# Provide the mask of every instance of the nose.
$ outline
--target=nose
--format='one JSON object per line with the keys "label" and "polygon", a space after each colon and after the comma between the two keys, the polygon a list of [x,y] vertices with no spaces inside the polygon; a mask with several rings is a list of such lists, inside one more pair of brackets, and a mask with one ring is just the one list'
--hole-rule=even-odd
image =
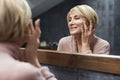
{"label": "nose", "polygon": [[72,20],[68,22],[69,26],[72,26],[74,24],[74,20],[72,18]]}

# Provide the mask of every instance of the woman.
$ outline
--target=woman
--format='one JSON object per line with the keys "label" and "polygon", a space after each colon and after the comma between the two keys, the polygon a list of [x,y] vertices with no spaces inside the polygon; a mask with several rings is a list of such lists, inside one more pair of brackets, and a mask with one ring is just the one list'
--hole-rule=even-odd
{"label": "woman", "polygon": [[[0,80],[57,80],[54,75],[54,74],[51,73],[47,67],[41,67],[37,59],[37,57],[36,52],[39,45],[39,40],[41,33],[39,26],[40,20],[36,20],[35,22],[35,26],[34,27],[31,18],[31,11],[29,6],[26,0],[0,0]],[[20,51],[20,47],[25,43],[27,43],[27,45],[25,50],[23,53]]]}
{"label": "woman", "polygon": [[98,23],[98,18],[97,14],[90,6],[86,5],[78,5],[74,7],[68,12],[67,17],[68,26],[70,34],[70,36],[64,37],[61,39],[60,40],[58,45],[58,49],[56,50],[61,51],[63,51],[75,53],[93,54],[109,54],[110,48],[110,46],[108,42],[107,41],[100,38],[96,36],[95,36],[94,32]]}

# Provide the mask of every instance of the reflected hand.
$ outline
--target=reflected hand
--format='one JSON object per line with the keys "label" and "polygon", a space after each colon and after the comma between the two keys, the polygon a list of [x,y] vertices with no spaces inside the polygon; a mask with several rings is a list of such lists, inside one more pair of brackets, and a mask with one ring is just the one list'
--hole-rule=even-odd
{"label": "reflected hand", "polygon": [[92,21],[90,21],[90,25],[88,27],[84,21],[83,23],[83,27],[81,27],[81,32],[82,30],[81,37],[81,42],[82,40],[81,45],[82,43],[81,48],[81,52],[86,52],[84,51],[90,50],[90,45],[95,29],[94,31]]}

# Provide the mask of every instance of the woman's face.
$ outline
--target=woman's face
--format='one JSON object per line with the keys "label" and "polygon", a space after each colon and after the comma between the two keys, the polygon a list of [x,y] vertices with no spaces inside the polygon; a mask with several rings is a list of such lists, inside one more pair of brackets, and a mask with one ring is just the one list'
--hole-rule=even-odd
{"label": "woman's face", "polygon": [[87,23],[86,22],[86,21],[85,17],[82,16],[80,12],[79,13],[74,11],[70,13],[68,19],[68,24],[69,30],[71,35],[76,35],[81,34],[81,27],[83,27],[83,22]]}

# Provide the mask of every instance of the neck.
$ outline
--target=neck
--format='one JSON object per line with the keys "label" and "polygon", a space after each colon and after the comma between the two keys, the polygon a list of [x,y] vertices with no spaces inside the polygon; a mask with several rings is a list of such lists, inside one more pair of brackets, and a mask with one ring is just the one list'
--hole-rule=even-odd
{"label": "neck", "polygon": [[20,49],[19,45],[15,44],[17,43],[4,42],[0,42],[0,50],[1,54],[4,53],[9,55],[13,57],[13,58],[20,59],[18,57],[20,56],[18,56],[20,52],[19,47]]}
{"label": "neck", "polygon": [[73,35],[75,42],[76,43],[82,44],[81,43],[81,35]]}

